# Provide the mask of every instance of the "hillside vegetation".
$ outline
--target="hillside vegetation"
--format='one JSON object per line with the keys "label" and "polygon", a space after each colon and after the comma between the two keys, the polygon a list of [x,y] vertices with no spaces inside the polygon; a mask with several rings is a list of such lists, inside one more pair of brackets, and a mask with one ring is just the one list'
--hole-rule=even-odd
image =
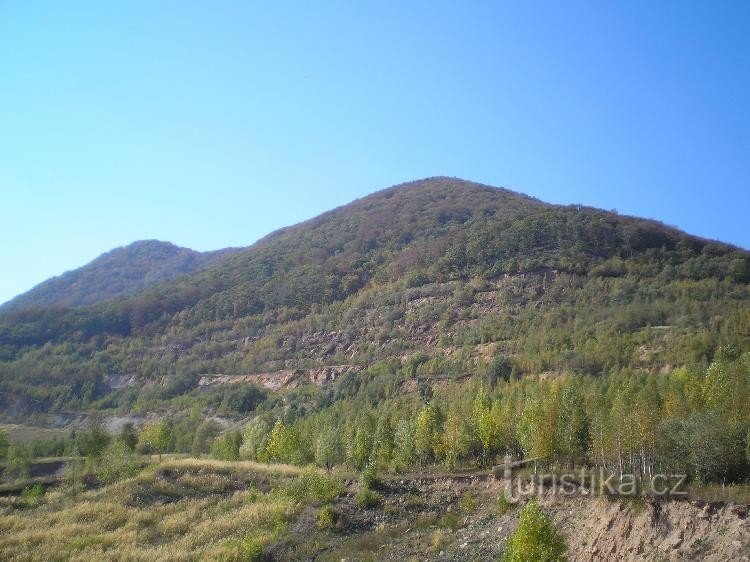
{"label": "hillside vegetation", "polygon": [[0,306],[0,313],[31,308],[60,307],[79,307],[103,302],[122,296],[135,294],[160,283],[197,270],[235,251],[231,249],[202,253],[155,240],[144,240],[109,251],[82,267],[50,279]]}
{"label": "hillside vegetation", "polygon": [[[89,419],[68,434],[24,442],[0,430],[0,453],[9,490],[33,484],[34,457],[67,458],[66,491],[37,501],[33,487],[4,505],[0,523],[15,534],[0,542],[0,552],[16,558],[32,557],[34,548],[52,548],[64,558],[106,557],[111,550],[124,548],[133,559],[172,559],[175,551],[211,559],[251,559],[270,549],[278,559],[377,557],[383,547],[396,558],[451,549],[453,559],[466,559],[456,534],[473,511],[476,491],[425,507],[416,496],[435,493],[437,489],[410,487],[408,474],[483,473],[505,457],[535,459],[536,467],[555,474],[579,469],[581,476],[611,475],[618,484],[633,476],[637,485],[632,501],[654,493],[654,474],[683,475],[689,499],[747,503],[750,472],[750,254],[738,248],[697,238],[661,224],[580,206],[553,206],[509,191],[448,178],[433,178],[390,188],[271,235],[191,273],[89,306],[33,306],[0,313],[0,410],[5,421],[43,424],[85,413]],[[532,504],[509,548],[479,538],[475,557],[523,556],[538,549],[537,536],[547,537],[561,559],[566,548],[547,514]],[[658,555],[661,542],[700,558],[716,530],[707,523],[669,539],[635,511],[627,518],[653,540],[648,555]],[[194,460],[143,468],[144,455],[209,455],[227,464]],[[733,539],[711,539],[725,554],[739,552],[749,537],[740,522],[731,519]],[[501,511],[504,539],[518,518],[511,505],[495,498],[491,509]],[[488,532],[498,520],[483,499],[483,517],[461,533]],[[430,513],[414,537],[409,505]],[[571,552],[584,557],[597,545],[571,542]],[[440,513],[448,505],[465,513],[464,523]],[[104,513],[112,529],[89,524],[95,513]],[[119,417],[129,422],[108,433],[104,422]],[[346,474],[344,489],[322,471]],[[361,534],[347,542],[327,529]],[[37,530],[52,525],[59,531],[48,537]],[[262,469],[258,463],[285,463],[284,467]],[[603,537],[607,530],[591,524],[589,531]]]}
{"label": "hillside vegetation", "polygon": [[[390,188],[296,226],[283,229],[205,269],[132,296],[89,307],[22,309],[0,315],[0,399],[7,409],[27,413],[106,406],[134,407],[139,399],[167,399],[194,389],[200,373],[242,374],[341,364],[368,366],[380,361],[390,373],[405,377],[472,374],[501,359],[518,375],[551,371],[601,374],[626,369],[649,371],[692,365],[704,370],[721,344],[746,350],[750,331],[749,291],[750,259],[744,250],[695,238],[660,224],[579,206],[551,206],[510,191],[439,177]],[[143,384],[112,395],[108,375],[135,374]]]}

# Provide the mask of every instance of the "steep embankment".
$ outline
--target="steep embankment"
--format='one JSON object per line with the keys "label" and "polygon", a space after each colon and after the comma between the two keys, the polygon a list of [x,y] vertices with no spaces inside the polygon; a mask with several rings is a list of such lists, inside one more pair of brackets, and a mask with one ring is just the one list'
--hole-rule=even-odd
{"label": "steep embankment", "polygon": [[[451,561],[499,559],[509,536],[517,528],[519,507],[500,506],[497,501],[508,482],[484,476],[457,477],[417,475],[388,481],[380,489],[382,505],[365,513],[354,506],[351,498],[358,486],[353,483],[347,495],[335,503],[339,514],[339,531],[354,535],[344,540],[333,539],[327,549],[337,555],[358,557],[370,552],[380,560],[406,560],[410,559]],[[569,496],[553,495],[547,490],[539,494],[540,503],[566,538],[569,558],[572,562],[621,560],[638,561],[671,560],[750,561],[750,523],[747,505],[674,500],[624,499],[581,495]]]}
{"label": "steep embankment", "polygon": [[577,499],[548,504],[558,524],[569,539],[571,560],[653,560],[657,559],[718,561],[735,560],[747,560],[750,552],[750,524],[747,519],[749,507],[729,504],[681,501],[648,502],[637,508],[633,502],[597,498],[585,500]]}

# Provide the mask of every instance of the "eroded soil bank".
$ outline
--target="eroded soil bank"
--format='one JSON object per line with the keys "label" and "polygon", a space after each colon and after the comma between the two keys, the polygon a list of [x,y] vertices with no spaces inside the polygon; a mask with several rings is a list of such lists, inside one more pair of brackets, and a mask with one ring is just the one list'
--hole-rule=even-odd
{"label": "eroded soil bank", "polygon": [[[407,477],[385,481],[379,488],[381,503],[375,508],[364,510],[353,505],[358,483],[349,483],[348,494],[335,502],[336,524],[325,541],[315,530],[314,512],[301,517],[292,531],[299,541],[292,551],[280,544],[276,553],[280,559],[296,553],[300,558],[314,560],[496,560],[501,557],[507,537],[517,528],[520,505],[513,507],[498,501],[507,483],[490,477]],[[583,495],[561,496],[544,489],[538,496],[540,503],[550,514],[568,540],[570,561],[607,560],[679,560],[750,561],[750,525],[748,506],[724,503],[711,503],[683,500],[626,499]]]}

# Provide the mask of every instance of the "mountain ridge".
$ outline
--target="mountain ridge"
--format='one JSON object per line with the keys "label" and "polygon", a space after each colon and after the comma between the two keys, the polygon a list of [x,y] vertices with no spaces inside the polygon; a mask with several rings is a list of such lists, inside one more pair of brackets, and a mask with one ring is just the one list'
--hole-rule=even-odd
{"label": "mountain ridge", "polygon": [[474,374],[499,361],[504,373],[576,372],[596,374],[629,369],[657,372],[688,364],[705,364],[721,344],[745,348],[750,340],[750,254],[736,247],[695,237],[652,220],[634,218],[579,205],[551,205],[510,191],[440,176],[391,187],[276,232],[201,269],[106,302],[75,308],[36,308],[0,314],[0,397],[36,396],[33,409],[46,411],[114,400],[123,408],[132,408],[139,393],[111,390],[106,378],[117,373],[135,373],[148,394],[148,381],[160,380],[173,392],[194,392],[201,374],[247,375],[337,365],[378,366],[406,377]]}
{"label": "mountain ridge", "polygon": [[220,258],[234,252],[234,247],[206,252],[199,252],[167,242],[150,239],[136,241],[107,251],[82,266],[52,277],[0,305],[0,313],[32,307],[46,307],[50,306],[75,307],[96,304],[121,296],[133,294],[156,284],[205,267]]}
{"label": "mountain ridge", "polygon": [[[52,306],[75,307],[95,304],[120,297],[126,297],[148,289],[186,274],[210,267],[219,259],[234,254],[242,255],[259,249],[304,230],[318,227],[342,214],[358,210],[371,211],[383,200],[389,199],[398,193],[408,191],[415,192],[424,191],[419,196],[430,197],[430,191],[442,184],[450,184],[451,190],[463,190],[463,194],[481,192],[506,198],[516,204],[520,202],[544,208],[573,208],[599,212],[629,220],[642,222],[663,230],[686,236],[702,244],[714,244],[734,250],[747,253],[744,248],[725,242],[689,234],[675,226],[667,225],[656,219],[625,215],[581,204],[557,205],[544,202],[534,197],[500,187],[496,187],[447,176],[437,176],[401,183],[369,194],[298,223],[280,228],[262,237],[248,246],[234,248],[230,247],[208,252],[198,252],[166,241],[140,240],[108,251],[83,266],[45,280],[23,293],[0,305],[0,313],[14,311],[31,306]],[[173,262],[155,272],[146,270],[138,272],[155,278],[138,283],[139,279],[129,278],[120,281],[135,281],[134,285],[126,290],[113,291],[100,298],[96,296],[81,294],[90,288],[77,289],[73,295],[48,298],[44,293],[65,291],[64,283],[69,285],[69,289],[94,266],[112,267],[115,257],[124,262],[133,257],[133,251],[146,248],[163,252],[168,251],[175,255]],[[439,191],[427,204],[445,200],[445,193]],[[170,267],[176,267],[174,272],[163,271]],[[366,218],[360,213],[359,219]]]}

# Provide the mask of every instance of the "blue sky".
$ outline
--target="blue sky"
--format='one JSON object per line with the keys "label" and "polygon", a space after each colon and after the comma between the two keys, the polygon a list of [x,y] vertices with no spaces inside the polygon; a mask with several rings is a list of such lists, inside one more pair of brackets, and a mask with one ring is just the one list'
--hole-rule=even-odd
{"label": "blue sky", "polygon": [[450,175],[514,189],[554,203],[581,203],[661,220],[693,233],[750,248],[747,217],[750,201],[750,2],[371,2],[33,2],[5,0],[0,7],[0,302],[49,277],[82,265],[110,248],[153,237],[201,250],[249,244],[269,231],[307,218],[388,185],[427,176]]}

